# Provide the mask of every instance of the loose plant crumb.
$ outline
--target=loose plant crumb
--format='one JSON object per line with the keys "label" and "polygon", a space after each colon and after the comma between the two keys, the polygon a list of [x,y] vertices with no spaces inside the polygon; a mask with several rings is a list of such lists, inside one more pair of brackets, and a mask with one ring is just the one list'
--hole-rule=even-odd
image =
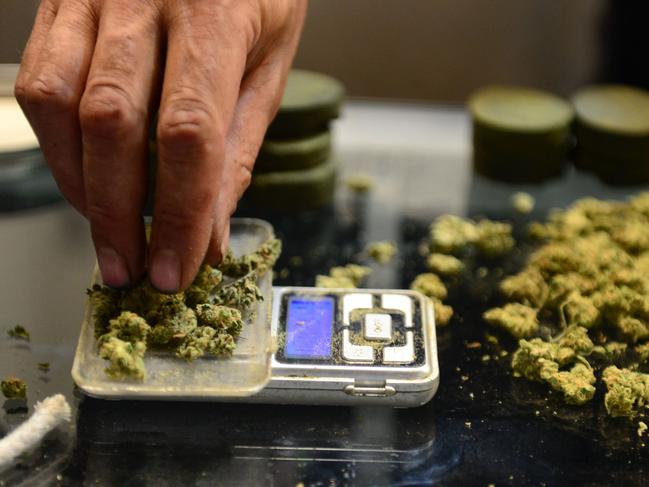
{"label": "loose plant crumb", "polygon": [[646,423],[642,421],[640,421],[638,422],[638,426],[637,433],[638,437],[642,437],[645,433],[647,431],[648,427]]}
{"label": "loose plant crumb", "polygon": [[9,399],[18,398],[25,398],[27,391],[27,386],[24,381],[16,377],[9,377],[4,380],[0,382],[0,388],[5,398]]}
{"label": "loose plant crumb", "polygon": [[29,342],[31,337],[29,331],[23,326],[18,324],[11,329],[7,331],[8,337],[16,339],[21,339]]}
{"label": "loose plant crumb", "polygon": [[375,182],[373,178],[369,175],[361,173],[358,173],[347,177],[344,182],[348,189],[355,192],[360,193],[364,193],[368,192],[374,188]]}
{"label": "loose plant crumb", "polygon": [[366,250],[368,254],[373,260],[379,264],[387,264],[393,259],[397,252],[397,246],[393,242],[387,241],[379,241],[370,243],[367,247]]}
{"label": "loose plant crumb", "polygon": [[531,213],[534,209],[535,205],[535,200],[529,193],[523,192],[515,192],[511,197],[511,202],[512,206],[517,213],[522,214],[527,214]]}
{"label": "loose plant crumb", "polygon": [[447,255],[439,253],[432,253],[427,258],[426,263],[428,268],[435,273],[444,276],[456,276],[462,273],[464,269],[464,263],[459,259],[451,255]]}

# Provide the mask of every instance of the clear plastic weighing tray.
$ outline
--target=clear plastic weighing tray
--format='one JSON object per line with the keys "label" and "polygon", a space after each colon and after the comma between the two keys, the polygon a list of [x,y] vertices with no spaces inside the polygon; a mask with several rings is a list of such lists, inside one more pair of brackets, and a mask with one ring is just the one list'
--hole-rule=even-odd
{"label": "clear plastic weighing tray", "polygon": [[[264,297],[262,302],[257,303],[255,312],[244,320],[244,327],[233,355],[226,358],[206,357],[190,362],[177,358],[170,352],[148,350],[144,359],[147,375],[144,381],[111,380],[103,371],[109,363],[99,357],[92,322],[93,307],[87,304],[72,370],[73,380],[82,391],[91,396],[109,399],[209,400],[215,400],[219,398],[249,396],[263,388],[270,380],[273,345],[270,329],[270,308],[272,297],[272,272],[267,272],[258,283]],[[230,242],[233,252],[237,256],[254,251],[264,242],[273,236],[273,228],[265,221],[254,219],[232,219]],[[100,282],[99,271],[95,268],[91,285]]]}

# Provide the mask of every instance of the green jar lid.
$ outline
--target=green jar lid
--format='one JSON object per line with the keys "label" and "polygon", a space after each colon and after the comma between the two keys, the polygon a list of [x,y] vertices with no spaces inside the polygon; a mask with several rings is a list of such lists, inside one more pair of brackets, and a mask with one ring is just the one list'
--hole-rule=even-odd
{"label": "green jar lid", "polygon": [[492,179],[510,182],[540,182],[560,174],[567,159],[571,144],[571,133],[570,128],[573,117],[573,110],[569,103],[549,93],[534,89],[510,86],[489,86],[479,90],[470,97],[468,107],[472,117],[473,161],[475,171]]}
{"label": "green jar lid", "polygon": [[255,166],[256,173],[266,172],[291,171],[310,168],[319,165],[329,158],[331,151],[331,134],[328,130],[314,135],[297,139],[267,140],[261,146]]}
{"label": "green jar lid", "polygon": [[320,73],[302,70],[293,70],[289,73],[286,86],[277,115],[269,127],[267,135],[268,138],[285,138],[298,137],[321,131],[327,127],[330,120],[338,117],[341,105],[344,98],[344,87],[341,82],[332,77]]}
{"label": "green jar lid", "polygon": [[544,91],[528,88],[509,86],[488,86],[477,91],[470,98],[468,104],[474,123],[478,124],[485,128],[506,134],[533,133],[560,130],[569,125],[573,117],[573,111],[570,104],[558,97]]}
{"label": "green jar lid", "polygon": [[621,85],[595,85],[583,88],[574,94],[572,101],[575,108],[578,123],[583,124],[592,129],[608,133],[631,137],[649,137],[649,92],[633,87]]}

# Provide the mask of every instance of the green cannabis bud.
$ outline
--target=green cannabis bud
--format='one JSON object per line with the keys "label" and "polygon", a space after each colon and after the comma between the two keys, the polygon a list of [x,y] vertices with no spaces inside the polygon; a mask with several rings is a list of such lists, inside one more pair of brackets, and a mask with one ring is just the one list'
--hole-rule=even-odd
{"label": "green cannabis bud", "polygon": [[366,250],[368,254],[376,263],[381,264],[387,264],[393,259],[397,252],[397,247],[393,242],[387,241],[379,241],[368,244]]}
{"label": "green cannabis bud", "polygon": [[613,416],[620,416],[633,417],[641,413],[646,411],[649,406],[649,374],[646,374],[625,369],[620,369],[615,366],[608,366],[603,373],[602,378],[608,389],[605,398],[605,405],[608,412]]}
{"label": "green cannabis bud", "polygon": [[372,272],[371,268],[351,263],[344,266],[340,266],[332,267],[329,272],[329,275],[317,275],[315,283],[316,287],[331,288],[357,288],[365,278]]}
{"label": "green cannabis bud", "polygon": [[223,274],[219,269],[215,269],[205,263],[201,267],[195,279],[185,292],[185,301],[188,307],[192,307],[209,302],[212,293],[223,280]]}
{"label": "green cannabis bud", "polygon": [[435,324],[438,326],[446,326],[450,321],[454,313],[454,312],[452,307],[443,303],[437,298],[428,298],[433,304],[435,315]]}
{"label": "green cannabis bud", "polygon": [[476,222],[453,215],[442,215],[435,220],[430,229],[430,238],[433,251],[444,254],[457,253],[472,245],[478,252],[487,257],[491,258],[500,256],[510,251],[514,247],[515,242],[512,236],[512,229],[511,224],[484,219]]}
{"label": "green cannabis bud", "polygon": [[592,369],[586,361],[585,363],[576,363],[569,371],[559,371],[558,366],[550,371],[549,369],[544,370],[542,377],[553,389],[562,393],[565,401],[569,404],[577,405],[581,405],[591,400],[594,396],[596,390],[594,386],[596,380]]}
{"label": "green cannabis bud", "polygon": [[460,252],[469,245],[474,243],[478,237],[478,232],[474,223],[466,219],[452,215],[442,215],[436,219],[430,228],[430,238],[432,247],[434,251],[446,254]]}
{"label": "green cannabis bud", "polygon": [[119,314],[120,310],[119,302],[121,297],[121,291],[105,286],[95,284],[92,288],[87,291],[91,305],[93,309],[93,319],[95,332],[95,336],[99,337],[108,331],[109,323],[112,318]]}
{"label": "green cannabis bud", "polygon": [[266,242],[256,251],[250,254],[244,255],[238,258],[234,257],[231,251],[226,254],[219,268],[222,273],[228,276],[237,278],[242,277],[254,271],[259,276],[264,275],[268,270],[272,268],[281,252],[281,241],[273,237]]}
{"label": "green cannabis bud", "polygon": [[464,265],[461,260],[451,255],[447,255],[439,253],[431,253],[427,258],[426,263],[428,268],[434,273],[445,276],[455,276],[461,274],[464,269]]}
{"label": "green cannabis bud", "polygon": [[3,394],[7,399],[18,398],[25,398],[27,391],[27,387],[25,383],[21,379],[14,377],[8,377],[0,383],[0,388]]}
{"label": "green cannabis bud", "polygon": [[207,304],[203,304],[196,307],[196,315],[200,326],[213,328],[218,332],[225,332],[236,338],[240,335],[243,325],[241,312],[238,309],[226,306]]}
{"label": "green cannabis bud", "polygon": [[475,241],[475,248],[483,255],[491,258],[500,256],[512,250],[515,244],[512,234],[512,228],[511,224],[500,222],[496,222],[489,220],[481,220],[476,224],[477,237]]}
{"label": "green cannabis bud", "polygon": [[197,328],[189,334],[186,340],[181,344],[176,353],[177,356],[186,360],[191,361],[201,357],[207,353],[214,355],[231,355],[236,346],[235,340],[233,336],[226,332],[219,332],[213,328],[207,326],[203,326]]}
{"label": "green cannabis bud", "polygon": [[110,366],[105,370],[108,376],[119,379],[129,377],[143,380],[145,376],[145,371],[143,359],[146,348],[146,341],[150,328],[144,319],[131,311],[123,311],[118,317],[110,320],[108,333],[101,336],[98,340],[99,354],[102,358],[110,361]]}
{"label": "green cannabis bud", "polygon": [[438,276],[432,273],[422,273],[417,276],[410,285],[410,289],[417,291],[430,298],[434,298],[440,300],[447,298],[447,288]]}
{"label": "green cannabis bud", "polygon": [[515,338],[526,338],[532,336],[537,330],[539,326],[536,310],[525,305],[517,303],[510,303],[500,308],[493,308],[483,313],[483,318],[490,324],[501,328],[507,331]]}
{"label": "green cannabis bud", "polygon": [[216,304],[243,309],[250,307],[253,303],[264,300],[259,288],[256,283],[257,278],[256,274],[252,273],[243,278],[238,279],[217,289],[214,299],[214,303]]}

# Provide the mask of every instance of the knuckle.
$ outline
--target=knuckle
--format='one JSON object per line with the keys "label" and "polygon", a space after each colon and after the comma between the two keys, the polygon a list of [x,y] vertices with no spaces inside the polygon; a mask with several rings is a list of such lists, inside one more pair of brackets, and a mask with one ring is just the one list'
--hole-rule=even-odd
{"label": "knuckle", "polygon": [[236,170],[238,188],[239,194],[242,194],[245,189],[250,185],[252,178],[252,165],[254,162],[254,157],[251,159],[244,155],[244,159],[238,159],[236,162],[235,160],[237,172]]}
{"label": "knuckle", "polygon": [[24,108],[26,105],[26,97],[27,85],[25,81],[22,76],[19,76],[15,83],[14,90],[14,95],[20,106]]}
{"label": "knuckle", "polygon": [[132,101],[128,91],[119,85],[111,82],[94,83],[88,87],[81,101],[79,109],[79,118],[82,131],[86,134],[101,137],[112,138],[134,131],[144,119],[144,110],[137,108]]}
{"label": "knuckle", "polygon": [[221,139],[223,135],[206,103],[199,96],[182,94],[171,98],[166,107],[160,115],[160,120],[158,128],[158,140],[165,150],[173,151],[177,148],[184,150],[191,148],[198,150],[206,150],[211,141]]}
{"label": "knuckle", "polygon": [[75,109],[77,101],[74,91],[68,82],[58,75],[41,73],[35,80],[28,82],[21,81],[16,84],[15,91],[18,98],[25,105],[37,109],[46,109],[59,112],[71,111]]}

